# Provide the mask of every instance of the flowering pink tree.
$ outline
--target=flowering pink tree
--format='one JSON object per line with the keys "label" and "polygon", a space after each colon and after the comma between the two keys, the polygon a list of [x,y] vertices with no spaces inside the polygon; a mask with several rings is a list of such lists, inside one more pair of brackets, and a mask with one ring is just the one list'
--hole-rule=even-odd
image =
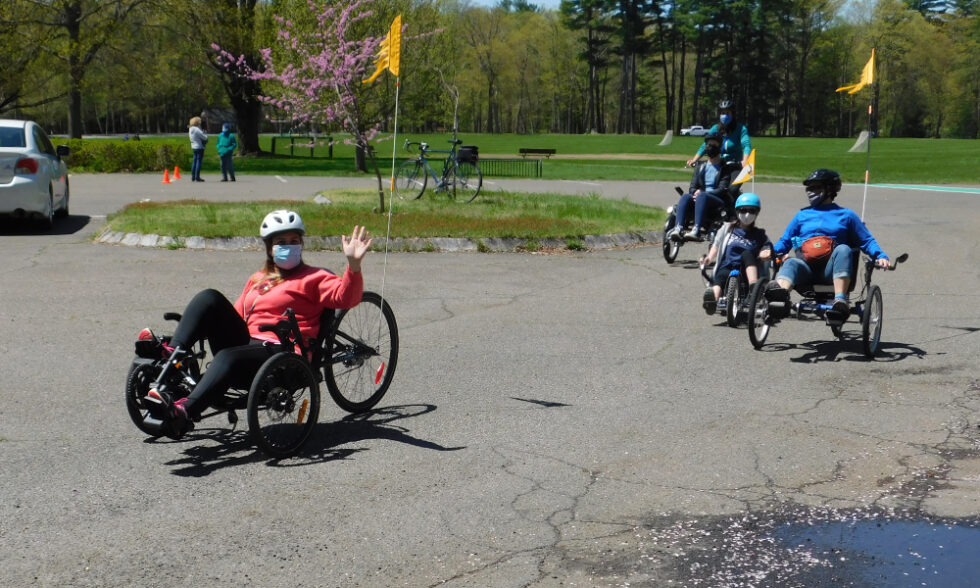
{"label": "flowering pink tree", "polygon": [[227,69],[249,79],[274,82],[275,95],[260,96],[262,101],[283,111],[299,123],[338,126],[351,135],[349,141],[368,157],[378,179],[380,211],[385,209],[382,180],[370,141],[377,135],[380,124],[366,122],[359,98],[363,81],[373,69],[373,61],[383,37],[352,38],[355,24],[373,15],[367,7],[373,0],[341,0],[335,3],[308,0],[307,4],[316,26],[305,26],[277,16],[279,47],[260,50],[262,65],[260,71],[249,67],[244,56],[237,57],[214,45]]}

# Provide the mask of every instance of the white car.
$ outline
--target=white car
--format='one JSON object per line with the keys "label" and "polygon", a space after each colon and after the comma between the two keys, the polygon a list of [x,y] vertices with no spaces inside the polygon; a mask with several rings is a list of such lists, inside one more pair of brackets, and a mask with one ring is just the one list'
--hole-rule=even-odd
{"label": "white car", "polygon": [[69,209],[69,183],[66,165],[64,159],[69,153],[69,147],[62,145],[55,148],[41,127],[32,121],[0,119],[0,215],[10,215],[16,218],[31,218],[39,221],[46,230],[53,226],[55,217],[67,217]]}
{"label": "white car", "polygon": [[682,128],[680,134],[683,136],[703,136],[707,134],[708,130],[702,126],[698,125],[694,125],[688,128]]}

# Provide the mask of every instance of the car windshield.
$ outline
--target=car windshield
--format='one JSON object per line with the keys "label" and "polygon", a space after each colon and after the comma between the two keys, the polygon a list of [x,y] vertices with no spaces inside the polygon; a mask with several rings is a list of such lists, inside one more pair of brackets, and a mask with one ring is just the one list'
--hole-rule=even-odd
{"label": "car windshield", "polygon": [[26,147],[26,141],[23,127],[0,127],[0,147],[21,148]]}

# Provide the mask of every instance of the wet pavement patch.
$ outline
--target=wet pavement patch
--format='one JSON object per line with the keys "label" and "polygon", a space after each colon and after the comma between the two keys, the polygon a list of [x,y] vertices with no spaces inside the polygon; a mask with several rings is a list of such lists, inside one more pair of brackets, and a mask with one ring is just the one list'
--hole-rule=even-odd
{"label": "wet pavement patch", "polygon": [[814,587],[896,588],[926,586],[949,588],[980,586],[980,519],[941,519],[914,513],[880,509],[821,509],[797,507],[780,507],[772,511],[749,512],[727,517],[661,521],[653,524],[646,535],[640,534],[642,557],[652,563],[659,562],[662,571],[670,570],[672,586],[724,588],[745,587],[761,588]]}
{"label": "wet pavement patch", "polygon": [[806,549],[817,559],[827,562],[834,569],[814,569],[796,579],[806,586],[826,585],[885,586],[893,588],[926,586],[949,587],[970,587],[980,585],[980,528],[975,521],[925,520],[847,520],[811,525],[799,522],[786,524],[774,530],[773,537],[788,549]]}

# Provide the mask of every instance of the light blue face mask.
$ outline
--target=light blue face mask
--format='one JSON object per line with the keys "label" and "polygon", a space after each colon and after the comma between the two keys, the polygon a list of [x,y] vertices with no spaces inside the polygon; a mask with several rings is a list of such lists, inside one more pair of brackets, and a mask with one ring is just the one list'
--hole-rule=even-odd
{"label": "light blue face mask", "polygon": [[302,245],[277,245],[272,246],[272,254],[273,260],[277,267],[285,270],[289,270],[298,266],[302,260]]}
{"label": "light blue face mask", "polygon": [[725,113],[727,114],[721,114],[720,116],[720,120],[721,124],[725,125],[729,125],[732,121],[732,116],[733,115]]}

